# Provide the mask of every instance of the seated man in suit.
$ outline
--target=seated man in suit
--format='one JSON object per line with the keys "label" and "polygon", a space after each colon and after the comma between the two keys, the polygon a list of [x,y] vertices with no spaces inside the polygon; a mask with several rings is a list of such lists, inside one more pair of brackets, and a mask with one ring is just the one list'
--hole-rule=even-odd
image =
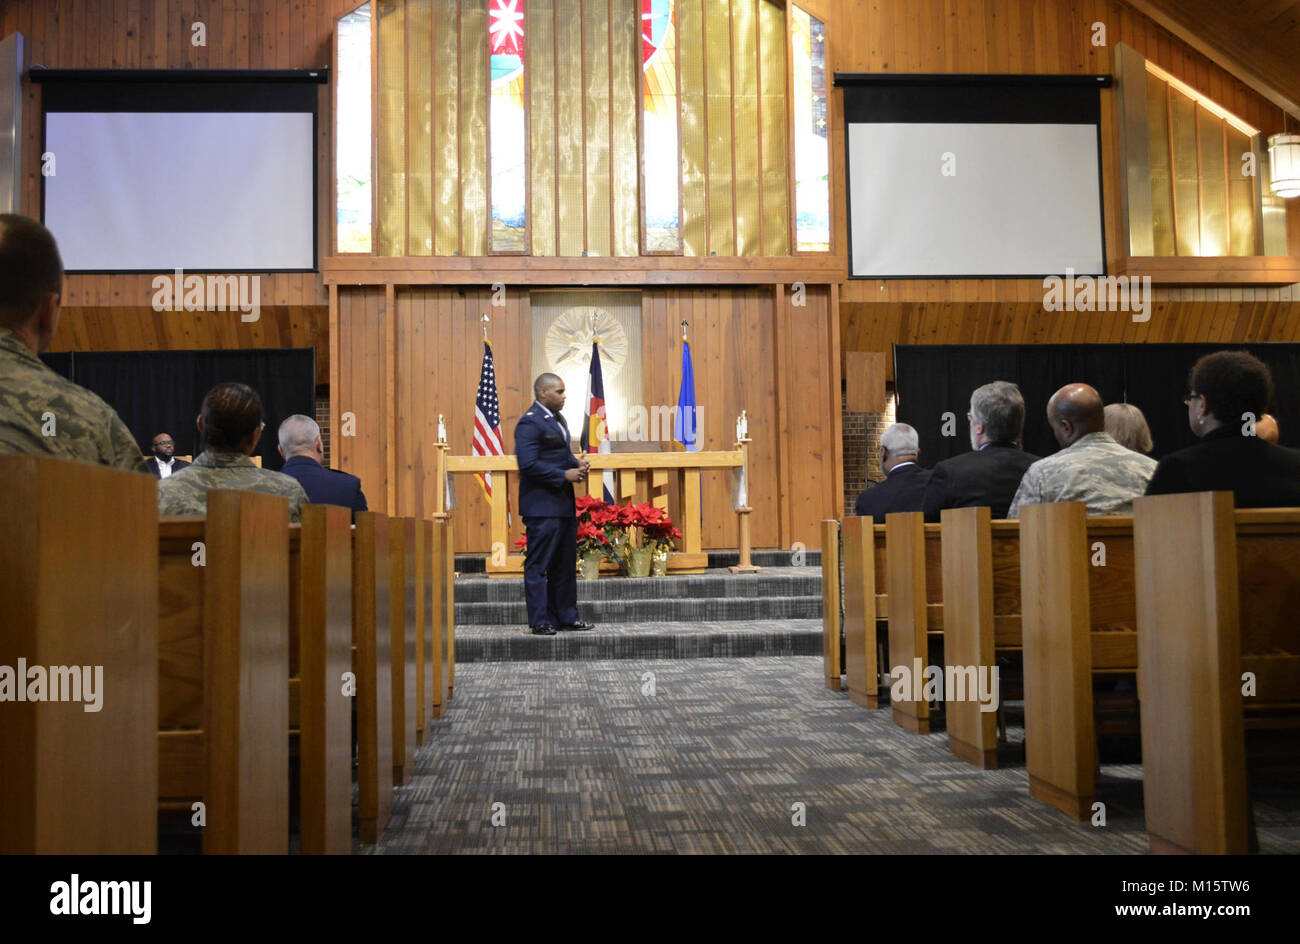
{"label": "seated man in suit", "polygon": [[191,465],[191,463],[184,460],[174,458],[175,445],[172,436],[167,433],[160,433],[153,438],[151,445],[152,457],[147,460],[145,464],[147,471],[158,478],[168,478],[173,474]]}
{"label": "seated man in suit", "polygon": [[1197,361],[1188,380],[1191,391],[1187,398],[1189,426],[1201,441],[1162,458],[1146,491],[1149,495],[1203,491],[1233,491],[1237,507],[1300,507],[1300,453],[1269,442],[1259,434],[1259,427],[1242,418],[1248,413],[1260,418],[1272,398],[1272,381],[1267,366],[1247,352],[1227,351],[1211,353]]}
{"label": "seated man in suit", "polygon": [[1025,471],[1038,457],[1023,451],[1019,445],[1023,430],[1025,411],[1023,396],[1015,384],[1004,381],[995,381],[977,388],[972,394],[968,416],[972,451],[942,461],[934,467],[943,484],[942,508],[989,506],[993,518],[1004,518]]}
{"label": "seated man in suit", "polygon": [[301,506],[309,501],[301,485],[294,479],[281,473],[258,468],[249,457],[255,450],[264,426],[262,402],[256,391],[241,383],[220,383],[205,395],[196,424],[204,450],[189,467],[158,483],[159,516],[205,515],[207,494],[210,489],[248,490],[279,495],[289,500],[290,522],[299,522]]}
{"label": "seated man in suit", "polygon": [[942,493],[942,478],[935,482],[935,471],[921,468],[916,462],[919,455],[919,439],[915,429],[906,424],[896,423],[882,433],[880,441],[880,461],[882,470],[886,472],[885,480],[866,489],[857,497],[855,515],[874,518],[875,523],[883,524],[888,512],[923,511],[929,521],[937,520]]}
{"label": "seated man in suit", "polygon": [[285,461],[281,471],[300,483],[311,502],[343,506],[352,510],[354,521],[356,512],[369,510],[358,476],[324,467],[323,444],[318,423],[308,416],[296,414],[284,420],[278,429],[278,451]]}
{"label": "seated man in suit", "polygon": [[1070,384],[1058,390],[1048,402],[1047,417],[1055,438],[1063,448],[1053,455],[1036,461],[1027,469],[1008,510],[1008,517],[1017,519],[1020,506],[1043,503],[1084,502],[1090,515],[1131,515],[1133,499],[1143,494],[1156,466],[1156,461],[1121,445],[1105,431],[1105,417],[1102,399],[1095,389],[1085,384]]}
{"label": "seated man in suit", "polygon": [[64,274],[60,252],[52,234],[37,221],[13,214],[0,214],[0,454],[34,454],[142,472],[145,465],[135,438],[117,414],[102,398],[49,369],[38,357],[49,347],[58,325]]}

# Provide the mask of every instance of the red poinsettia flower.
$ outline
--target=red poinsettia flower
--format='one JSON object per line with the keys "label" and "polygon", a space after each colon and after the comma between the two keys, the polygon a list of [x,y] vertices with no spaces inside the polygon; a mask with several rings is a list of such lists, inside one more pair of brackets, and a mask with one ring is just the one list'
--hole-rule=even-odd
{"label": "red poinsettia flower", "polygon": [[527,546],[527,537],[526,535],[516,540],[513,545],[516,550],[525,550]]}

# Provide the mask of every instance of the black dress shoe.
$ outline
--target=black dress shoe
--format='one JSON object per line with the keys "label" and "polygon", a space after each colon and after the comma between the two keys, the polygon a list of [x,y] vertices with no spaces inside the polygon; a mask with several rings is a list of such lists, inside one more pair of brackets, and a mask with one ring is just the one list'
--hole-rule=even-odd
{"label": "black dress shoe", "polygon": [[534,627],[531,628],[531,634],[542,636],[553,636],[557,634],[556,628],[548,624]]}
{"label": "black dress shoe", "polygon": [[587,631],[596,629],[595,624],[580,621],[572,624],[559,627],[561,631]]}

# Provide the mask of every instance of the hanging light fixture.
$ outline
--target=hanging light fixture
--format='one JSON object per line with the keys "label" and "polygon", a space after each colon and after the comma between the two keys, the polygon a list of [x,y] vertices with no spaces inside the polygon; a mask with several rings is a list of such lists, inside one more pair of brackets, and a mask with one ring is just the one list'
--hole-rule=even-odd
{"label": "hanging light fixture", "polygon": [[1300,134],[1285,132],[1269,136],[1268,143],[1271,174],[1270,190],[1277,196],[1284,198],[1300,197]]}

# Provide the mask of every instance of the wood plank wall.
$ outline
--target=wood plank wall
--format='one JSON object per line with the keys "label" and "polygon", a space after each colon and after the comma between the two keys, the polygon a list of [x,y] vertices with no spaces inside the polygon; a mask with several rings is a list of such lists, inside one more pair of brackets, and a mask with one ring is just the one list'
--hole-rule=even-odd
{"label": "wood plank wall", "polygon": [[[704,449],[731,449],[735,420],[741,409],[748,410],[752,438],[750,483],[754,545],[789,547],[796,541],[818,548],[820,519],[839,514],[843,488],[838,399],[829,393],[838,387],[838,326],[832,316],[832,290],[810,286],[800,308],[777,286],[730,288],[650,288],[642,293],[643,398],[646,404],[676,405],[681,376],[680,321],[689,321],[698,402],[704,405]],[[512,452],[514,423],[532,401],[530,306],[527,290],[507,289],[505,308],[492,308],[489,288],[398,288],[391,296],[395,315],[390,321],[385,287],[339,288],[339,347],[334,446],[340,467],[361,477],[372,509],[419,515],[431,513],[434,503],[437,416],[443,412],[453,455],[472,452],[473,405],[481,359],[481,313],[489,311],[505,446]],[[488,507],[474,480],[456,479],[456,550],[489,551]],[[710,510],[702,536],[705,547],[736,547],[739,532],[730,505],[730,476],[719,473],[706,477],[703,499]],[[355,416],[355,436],[341,435],[347,412]],[[516,512],[511,540],[523,532]]]}

